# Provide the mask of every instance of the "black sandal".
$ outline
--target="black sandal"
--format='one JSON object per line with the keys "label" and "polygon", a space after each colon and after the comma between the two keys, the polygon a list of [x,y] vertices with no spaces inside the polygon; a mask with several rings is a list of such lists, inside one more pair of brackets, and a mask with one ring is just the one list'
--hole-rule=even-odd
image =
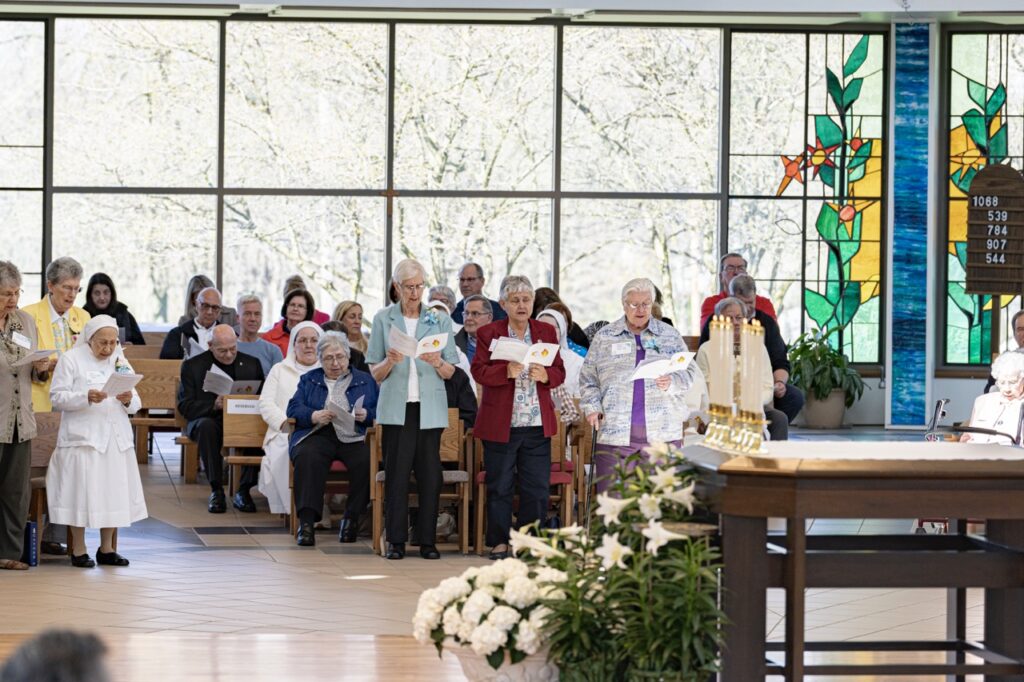
{"label": "black sandal", "polygon": [[87,552],[81,555],[71,555],[70,559],[72,566],[80,568],[93,568],[96,564],[90,557]]}
{"label": "black sandal", "polygon": [[129,566],[129,561],[115,551],[108,553],[97,551],[96,556],[96,562],[101,565],[120,566]]}

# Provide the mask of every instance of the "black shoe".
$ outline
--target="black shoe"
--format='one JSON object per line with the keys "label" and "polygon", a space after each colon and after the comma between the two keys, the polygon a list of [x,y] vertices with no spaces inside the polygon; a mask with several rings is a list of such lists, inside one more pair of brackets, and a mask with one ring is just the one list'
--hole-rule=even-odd
{"label": "black shoe", "polygon": [[343,518],[340,523],[339,538],[339,542],[344,543],[353,543],[357,541],[358,531],[358,519]]}
{"label": "black shoe", "polygon": [[440,555],[435,545],[421,545],[419,548],[419,554],[423,559],[434,560],[440,559]]}
{"label": "black shoe", "polygon": [[245,513],[255,513],[257,510],[255,505],[248,490],[240,490],[233,496],[233,504],[234,508]]}
{"label": "black shoe", "polygon": [[498,560],[509,558],[510,554],[509,550],[507,548],[502,551],[496,551],[492,549],[488,556],[489,559],[493,561]]}
{"label": "black shoe", "polygon": [[114,552],[106,553],[97,550],[96,557],[96,563],[102,565],[119,566],[123,567],[129,565],[129,560],[120,555],[115,550]]}
{"label": "black shoe", "polygon": [[213,490],[209,496],[208,509],[209,513],[221,514],[226,512],[226,499],[223,489]]}
{"label": "black shoe", "polygon": [[83,554],[75,556],[76,555],[71,555],[71,562],[72,566],[82,568],[93,568],[96,564],[90,557],[87,552]]}
{"label": "black shoe", "polygon": [[306,523],[301,523],[296,535],[296,541],[298,546],[315,546],[315,533],[312,524]]}
{"label": "black shoe", "polygon": [[67,548],[59,542],[51,541],[43,541],[41,544],[41,549],[42,553],[50,555],[67,555]]}
{"label": "black shoe", "polygon": [[405,543],[388,543],[385,558],[391,560],[400,560],[404,558],[405,554]]}

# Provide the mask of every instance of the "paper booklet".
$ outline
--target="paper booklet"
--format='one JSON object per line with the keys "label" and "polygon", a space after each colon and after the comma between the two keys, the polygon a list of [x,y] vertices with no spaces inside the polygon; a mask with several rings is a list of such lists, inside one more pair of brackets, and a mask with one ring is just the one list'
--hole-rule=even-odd
{"label": "paper booklet", "polygon": [[685,370],[695,356],[694,352],[682,351],[669,356],[654,356],[647,358],[636,367],[630,379],[632,381],[643,379],[655,379],[673,373]]}
{"label": "paper booklet", "polygon": [[509,337],[499,337],[492,342],[491,349],[491,359],[511,361],[526,365],[537,364],[546,367],[551,366],[560,349],[558,344],[540,342],[529,345],[519,340]]}
{"label": "paper booklet", "polygon": [[448,341],[448,332],[427,336],[419,340],[400,330],[397,325],[392,325],[389,330],[388,347],[397,350],[407,357],[418,357],[426,353],[443,351]]}
{"label": "paper booklet", "polygon": [[[341,428],[347,433],[354,433],[356,425],[355,413],[362,408],[364,401],[364,396],[359,396],[349,412],[339,403],[335,400],[333,396],[329,396],[324,408],[331,413],[332,417],[331,425]],[[325,424],[319,424],[314,427],[294,444],[297,445],[313,434],[326,426]]]}
{"label": "paper booklet", "polygon": [[45,359],[46,359],[58,351],[51,349],[40,349],[31,352],[20,360],[12,364],[11,367],[19,367]]}
{"label": "paper booklet", "polygon": [[[205,352],[201,345],[193,338],[182,336],[183,341],[184,359],[189,359]],[[184,341],[187,337],[188,344],[185,344]]]}
{"label": "paper booklet", "polygon": [[143,379],[143,375],[135,374],[121,374],[115,372],[108,377],[101,391],[107,394],[110,399],[123,393],[130,391]]}
{"label": "paper booklet", "polygon": [[252,395],[257,393],[261,382],[257,380],[236,381],[225,372],[214,364],[204,377],[203,391],[218,395]]}

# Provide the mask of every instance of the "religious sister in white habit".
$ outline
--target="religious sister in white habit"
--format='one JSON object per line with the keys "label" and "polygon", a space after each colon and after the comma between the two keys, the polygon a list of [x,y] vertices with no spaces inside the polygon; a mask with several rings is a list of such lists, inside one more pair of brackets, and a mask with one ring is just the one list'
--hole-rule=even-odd
{"label": "religious sister in white habit", "polygon": [[[53,409],[62,413],[57,445],[48,467],[46,483],[51,522],[69,526],[72,534],[71,563],[75,567],[90,568],[96,565],[127,566],[129,562],[115,551],[113,544],[114,530],[148,517],[134,447],[134,441],[129,416],[140,408],[140,399],[134,388],[111,396],[102,391],[112,374],[132,375],[134,371],[119,348],[117,322],[110,316],[100,315],[88,322],[73,348],[60,356],[49,391]],[[99,528],[101,541],[94,562],[89,556],[85,543],[85,527]]]}

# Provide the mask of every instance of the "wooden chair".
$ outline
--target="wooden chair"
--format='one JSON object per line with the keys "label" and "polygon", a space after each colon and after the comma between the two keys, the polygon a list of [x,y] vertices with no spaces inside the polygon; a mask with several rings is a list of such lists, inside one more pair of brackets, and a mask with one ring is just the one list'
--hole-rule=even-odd
{"label": "wooden chair", "polygon": [[44,526],[43,519],[47,511],[47,499],[45,483],[45,475],[52,455],[56,447],[61,419],[61,412],[34,413],[37,426],[37,436],[31,440],[31,485],[32,489],[29,513],[29,520],[34,521],[37,529],[36,542],[36,556],[40,558]]}
{"label": "wooden chair", "polygon": [[125,356],[134,366],[136,361],[144,359],[148,360],[159,359],[161,347],[157,345],[131,345],[123,347],[123,352]]}
{"label": "wooden chair", "polygon": [[[573,498],[576,491],[576,472],[583,469],[579,466],[573,466],[568,457],[568,432],[566,425],[562,423],[557,410],[555,414],[559,428],[551,444],[551,466],[549,484],[552,490],[549,501],[559,505],[560,522],[564,525],[570,524]],[[486,521],[486,503],[487,489],[483,458],[483,443],[474,438],[474,457],[477,489],[476,500],[476,529],[475,546],[476,552],[482,556],[487,552],[484,544]]]}
{"label": "wooden chair", "polygon": [[235,449],[261,449],[266,435],[267,425],[259,412],[258,406],[259,396],[238,396],[226,396],[223,414],[223,437],[222,450],[225,454],[224,460],[228,467],[228,495],[233,496],[235,492],[236,471],[242,466],[260,466],[263,455],[250,455],[236,454]]}
{"label": "wooden chair", "polygon": [[582,413],[580,419],[576,424],[576,439],[573,454],[573,459],[575,463],[576,488],[577,492],[577,510],[576,521],[581,525],[585,525],[587,510],[587,468],[593,466],[594,432]]}
{"label": "wooden chair", "polygon": [[174,414],[176,428],[180,431],[180,435],[175,438],[175,444],[181,446],[181,461],[180,470],[186,484],[193,484],[197,482],[198,474],[198,444],[189,438],[185,433],[187,422],[175,405]]}
{"label": "wooden chair", "polygon": [[696,352],[699,346],[699,336],[682,336],[683,340],[687,347],[690,352]]}
{"label": "wooden chair", "polygon": [[[441,502],[457,502],[459,509],[458,525],[460,540],[460,549],[463,554],[469,554],[469,527],[472,473],[471,465],[472,461],[468,448],[472,440],[468,438],[457,408],[448,408],[448,427],[441,433],[440,458],[444,467],[442,490],[440,497]],[[385,471],[381,470],[382,452],[378,425],[371,453],[371,497],[373,512],[373,546],[376,553],[381,554],[381,538],[383,526],[383,510],[385,479]],[[410,493],[410,499],[415,501],[415,494]]]}
{"label": "wooden chair", "polygon": [[181,361],[139,358],[135,359],[128,357],[136,373],[144,376],[136,388],[142,404],[141,408],[130,420],[135,430],[135,444],[137,460],[140,464],[148,462],[150,431],[175,431],[180,430],[175,418],[176,396],[180,375]]}

